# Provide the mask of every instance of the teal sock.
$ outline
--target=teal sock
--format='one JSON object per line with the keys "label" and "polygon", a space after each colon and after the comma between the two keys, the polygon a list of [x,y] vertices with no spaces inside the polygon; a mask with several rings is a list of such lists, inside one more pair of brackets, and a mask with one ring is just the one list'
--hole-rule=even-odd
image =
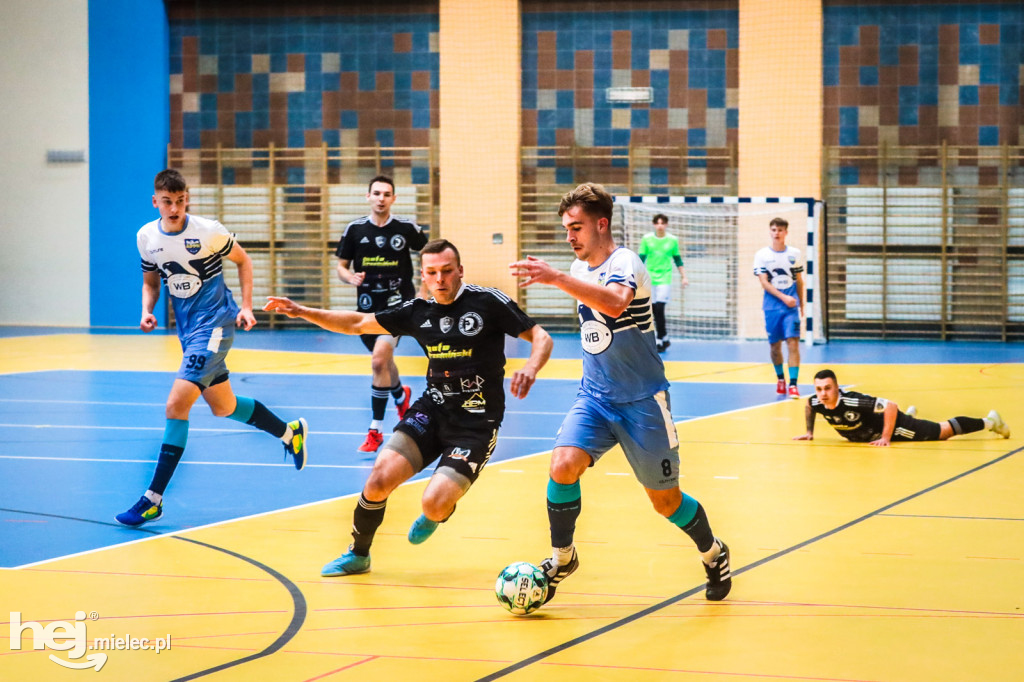
{"label": "teal sock", "polygon": [[227,416],[231,419],[247,424],[255,409],[255,400],[251,398],[243,396],[236,396],[236,407],[233,413]]}
{"label": "teal sock", "polygon": [[789,380],[790,385],[797,385],[797,379],[799,372],[799,366],[795,367],[791,366],[788,368]]}
{"label": "teal sock", "polygon": [[547,506],[549,519],[552,547],[567,547],[572,544],[576,521],[581,511],[581,490],[579,480],[572,484],[560,484],[549,478],[547,489]]}
{"label": "teal sock", "polygon": [[784,369],[782,364],[774,364],[773,366],[777,375],[777,379],[782,380],[784,377]]}
{"label": "teal sock", "polygon": [[693,520],[697,512],[698,506],[698,501],[683,492],[681,502],[677,510],[667,519],[672,523],[678,527],[683,528]]}
{"label": "teal sock", "polygon": [[287,431],[287,424],[257,400],[243,396],[236,396],[236,410],[227,418],[254,426],[278,438],[282,438]]}
{"label": "teal sock", "polygon": [[182,456],[187,439],[189,424],[188,420],[166,419],[165,432],[155,471],[149,487],[154,493],[163,494]]}

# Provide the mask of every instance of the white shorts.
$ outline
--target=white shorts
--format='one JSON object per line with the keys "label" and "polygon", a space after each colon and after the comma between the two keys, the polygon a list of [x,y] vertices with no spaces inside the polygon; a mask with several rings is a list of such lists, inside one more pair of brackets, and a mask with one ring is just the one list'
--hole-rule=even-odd
{"label": "white shorts", "polygon": [[652,285],[652,303],[668,303],[670,299],[671,289],[671,284]]}

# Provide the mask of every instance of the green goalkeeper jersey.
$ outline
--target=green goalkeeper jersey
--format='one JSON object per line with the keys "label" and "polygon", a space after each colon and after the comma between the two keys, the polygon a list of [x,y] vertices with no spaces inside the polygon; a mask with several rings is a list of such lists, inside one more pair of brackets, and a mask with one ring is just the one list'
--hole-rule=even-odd
{"label": "green goalkeeper jersey", "polygon": [[680,267],[684,265],[680,254],[678,240],[676,236],[668,234],[660,238],[652,231],[644,235],[641,241],[638,254],[643,261],[651,277],[652,285],[662,285],[671,283],[673,266]]}

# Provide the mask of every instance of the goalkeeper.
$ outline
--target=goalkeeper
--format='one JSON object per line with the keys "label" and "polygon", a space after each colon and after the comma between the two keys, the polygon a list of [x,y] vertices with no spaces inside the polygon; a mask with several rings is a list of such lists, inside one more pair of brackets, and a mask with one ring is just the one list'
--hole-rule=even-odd
{"label": "goalkeeper", "polygon": [[684,268],[677,237],[666,232],[668,218],[663,214],[658,214],[653,217],[654,232],[648,232],[642,237],[638,253],[640,258],[644,263],[651,277],[653,312],[657,337],[656,344],[658,352],[663,352],[671,345],[667,335],[665,311],[670,298],[673,266],[678,268],[683,288],[688,286],[689,282]]}

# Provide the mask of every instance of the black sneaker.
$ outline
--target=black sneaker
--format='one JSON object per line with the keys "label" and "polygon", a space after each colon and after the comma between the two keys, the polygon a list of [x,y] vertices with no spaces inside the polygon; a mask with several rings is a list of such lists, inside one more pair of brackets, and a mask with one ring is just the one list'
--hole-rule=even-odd
{"label": "black sneaker", "polygon": [[671,345],[671,343],[668,337],[667,337],[663,339],[662,344],[663,350],[667,350]]}
{"label": "black sneaker", "polygon": [[729,593],[731,589],[731,577],[729,549],[724,542],[716,538],[721,550],[719,555],[715,561],[714,565],[710,566],[702,562],[706,572],[707,580],[705,596],[707,600],[716,601],[724,599]]}
{"label": "black sneaker", "polygon": [[574,547],[571,558],[567,564],[555,567],[554,558],[546,558],[540,564],[540,568],[548,576],[548,584],[547,593],[543,603],[545,604],[551,600],[555,595],[556,589],[560,582],[577,570],[579,566],[578,556]]}

